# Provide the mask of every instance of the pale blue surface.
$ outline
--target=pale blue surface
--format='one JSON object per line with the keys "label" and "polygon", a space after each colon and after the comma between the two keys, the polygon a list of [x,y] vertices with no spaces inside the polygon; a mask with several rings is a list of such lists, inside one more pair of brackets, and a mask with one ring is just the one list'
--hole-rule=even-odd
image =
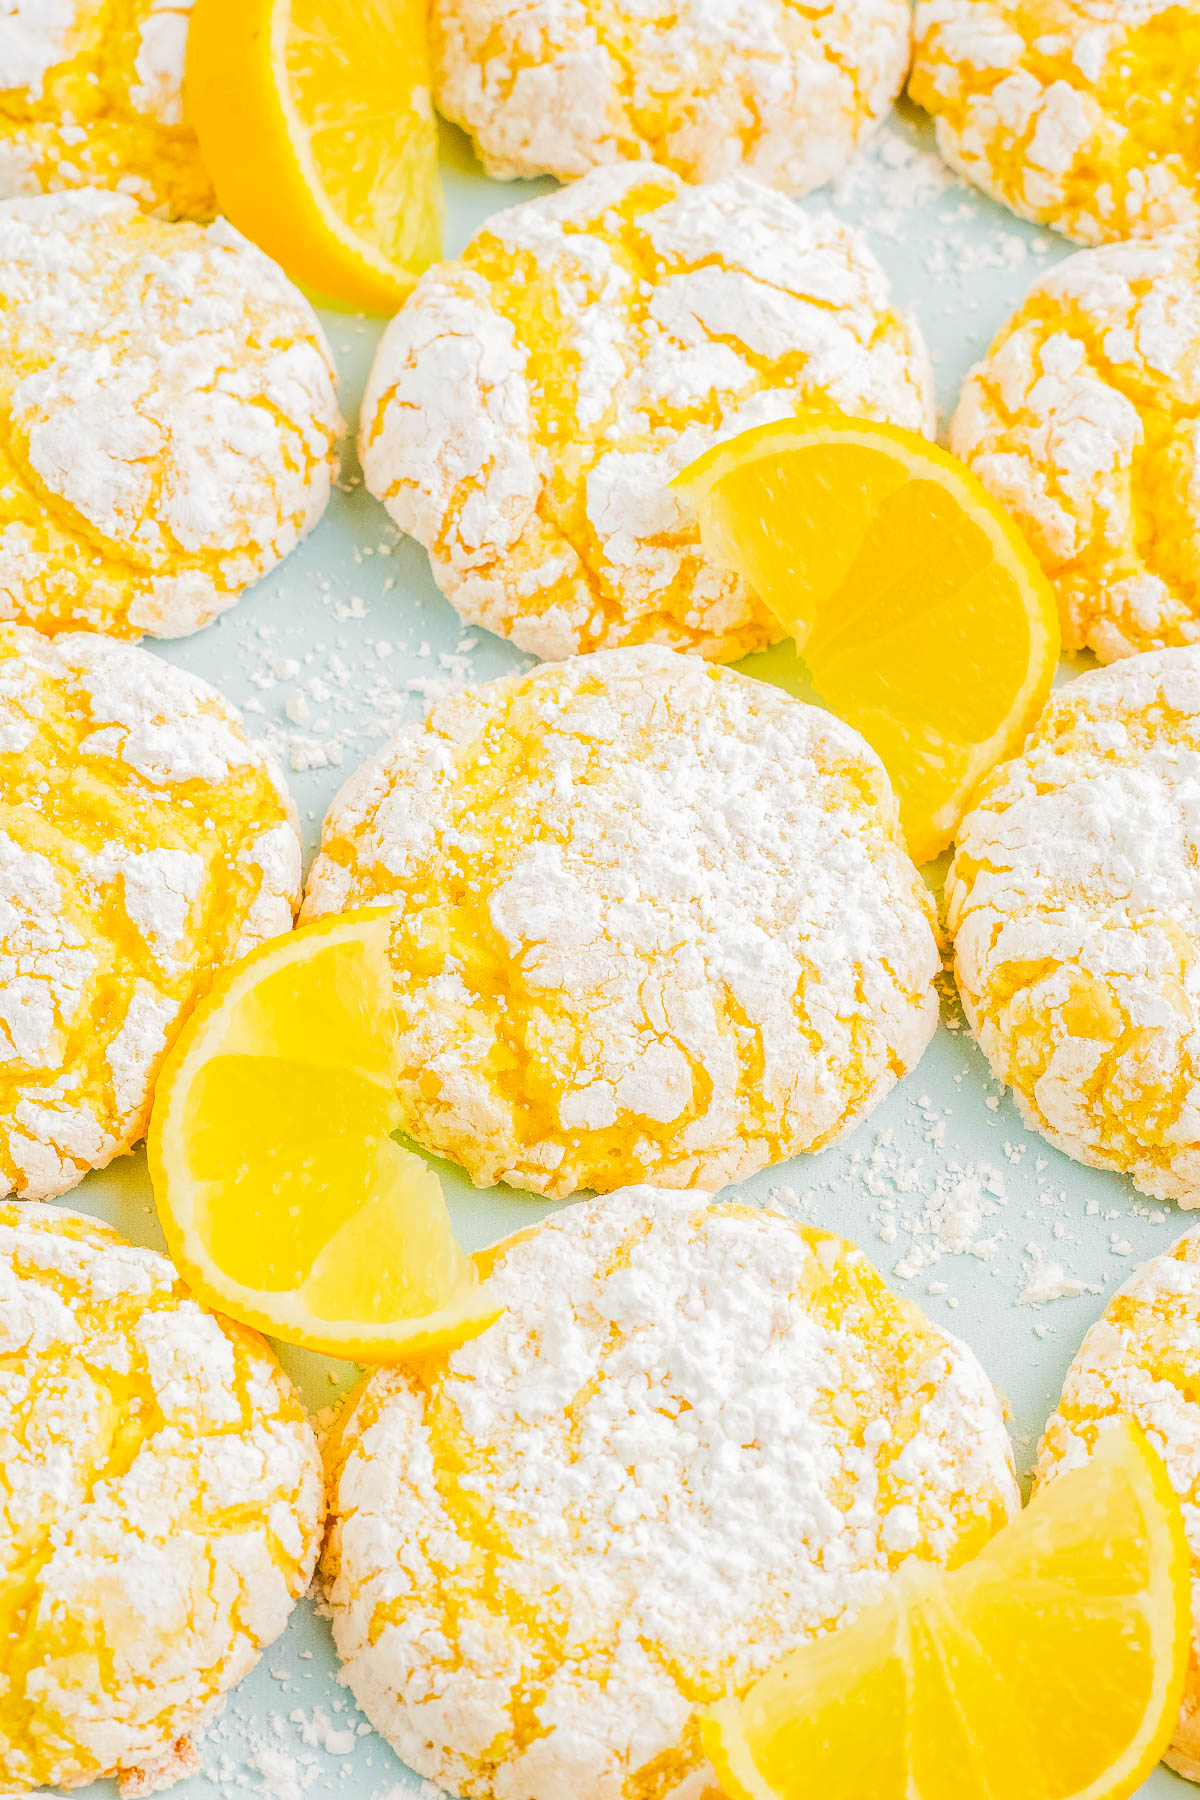
{"label": "pale blue surface", "polygon": [[[1004,1194],[985,1196],[995,1211],[966,1234],[977,1249],[947,1256],[897,1285],[973,1346],[1012,1406],[1018,1456],[1024,1469],[1081,1334],[1137,1260],[1167,1246],[1188,1222],[1186,1216],[1146,1204],[1126,1181],[1080,1168],[1026,1133],[966,1034],[944,1026],[920,1067],[846,1144],[817,1158],[801,1158],[741,1185],[756,1200],[786,1186],[806,1217],[858,1240],[885,1275],[934,1243],[917,1216],[938,1184],[1000,1170]],[[342,781],[402,718],[420,715],[431,682],[492,677],[527,661],[505,642],[463,629],[430,580],[424,553],[395,534],[381,508],[362,489],[348,447],[342,489],[305,545],[217,625],[192,640],[156,647],[169,659],[203,674],[243,707],[254,731],[297,730],[283,710],[288,697],[304,687],[313,746],[340,759],[290,775],[311,853],[325,808]],[[1062,242],[1023,225],[949,176],[932,154],[928,130],[898,117],[843,184],[836,209],[865,226],[904,306],[916,311],[934,352],[943,415],[951,409],[962,377],[1037,272],[1066,252]],[[366,1726],[338,1680],[327,1625],[305,1604],[205,1740],[206,1775],[172,1789],[178,1800],[267,1793],[288,1800],[305,1790],[363,1800],[433,1795]],[[65,1203],[105,1218],[140,1242],[161,1244],[141,1153],[77,1187]],[[447,133],[448,251],[455,251],[488,213],[553,184],[490,184],[474,171],[458,134]],[[551,1209],[513,1193],[480,1194],[459,1178],[449,1183],[456,1222],[466,1244],[478,1246]],[[326,320],[343,377],[342,405],[352,424],[379,324],[330,314]],[[1038,1308],[1015,1304],[1031,1266],[1031,1244],[1101,1291]],[[314,1410],[329,1404],[352,1370],[284,1348],[282,1357]],[[1188,1786],[1161,1770],[1140,1791],[1148,1797],[1183,1796]],[[323,1748],[331,1731],[358,1734]],[[992,1255],[977,1253],[986,1238],[996,1239]]]}

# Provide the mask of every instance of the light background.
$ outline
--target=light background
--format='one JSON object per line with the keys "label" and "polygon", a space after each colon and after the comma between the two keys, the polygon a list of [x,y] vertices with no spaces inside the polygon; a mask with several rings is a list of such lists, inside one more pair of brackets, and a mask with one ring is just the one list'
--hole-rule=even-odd
{"label": "light background", "polygon": [[[920,1066],[845,1143],[817,1157],[801,1157],[738,1186],[740,1196],[773,1202],[857,1241],[885,1276],[973,1346],[1011,1405],[1018,1461],[1025,1472],[1065,1369],[1086,1328],[1139,1260],[1168,1246],[1188,1224],[1187,1215],[1147,1203],[1125,1180],[1081,1168],[1027,1133],[947,1000],[939,1033]],[[350,433],[339,487],[323,521],[302,547],[215,626],[188,641],[152,646],[168,659],[204,675],[246,711],[247,724],[279,751],[299,806],[310,858],[325,810],[343,780],[404,721],[453,688],[528,664],[510,644],[462,627],[431,581],[424,552],[399,536],[360,482]],[[840,183],[803,203],[835,210],[863,227],[890,276],[900,304],[918,317],[934,356],[943,431],[964,374],[1036,275],[1068,252],[1063,241],[1020,222],[954,178],[937,157],[926,120],[900,110]],[[177,1800],[298,1800],[303,1793],[355,1800],[437,1800],[439,1791],[404,1768],[341,1688],[327,1624],[307,1601],[204,1739],[205,1774],[170,1790]],[[486,181],[459,133],[445,132],[443,169],[448,203],[447,254],[454,254],[487,215],[554,185]],[[108,1220],[137,1242],[161,1246],[142,1152],[75,1188],[64,1203]],[[505,1190],[480,1193],[441,1163],[460,1237],[473,1248],[551,1211],[545,1202]],[[340,369],[342,408],[352,428],[380,322],[324,315]],[[354,1371],[286,1348],[281,1356],[314,1411],[328,1406]],[[1144,1796],[1180,1800],[1190,1786],[1160,1769],[1140,1791]],[[1059,1286],[1058,1271],[1087,1285],[1081,1295],[1035,1304],[1036,1292]],[[778,649],[746,666],[786,678],[788,660]],[[87,1800],[110,1800],[110,1784],[96,1784]]]}

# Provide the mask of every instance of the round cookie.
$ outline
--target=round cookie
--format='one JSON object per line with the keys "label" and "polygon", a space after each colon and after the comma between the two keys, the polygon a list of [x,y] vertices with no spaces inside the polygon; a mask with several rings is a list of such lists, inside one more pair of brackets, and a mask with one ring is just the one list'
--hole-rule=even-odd
{"label": "round cookie", "polygon": [[918,0],[914,18],[915,54],[908,87],[911,97],[934,116],[938,145],[949,164],[1013,211],[1088,244],[1152,235],[1172,225],[1200,221],[1200,10],[1176,0]]}
{"label": "round cookie", "polygon": [[291,927],[300,879],[300,848],[292,804],[276,767],[247,740],[236,714],[208,684],[137,648],[84,633],[47,639],[27,628],[2,625],[0,640],[0,1191],[36,1198],[53,1197],[130,1147],[144,1134],[156,1072],[186,1013],[225,963]]}
{"label": "round cookie", "polygon": [[210,218],[217,210],[216,197],[203,166],[195,136],[184,121],[182,89],[190,0],[75,0],[5,0],[0,10],[0,197],[83,186],[116,189],[133,196],[142,206],[169,217]]}
{"label": "round cookie", "polygon": [[613,161],[653,159],[691,181],[707,181],[745,168],[759,179],[796,194],[830,181],[887,113],[903,84],[910,56],[911,18],[907,0],[841,0],[802,12],[786,0],[614,0],[433,0],[431,23],[435,92],[439,110],[471,132],[487,173],[500,179],[549,173],[566,180]]}
{"label": "round cookie", "polygon": [[1149,653],[1075,679],[1054,694],[1023,755],[992,771],[961,828],[947,883],[947,920],[954,937],[955,968],[966,1016],[998,1079],[1010,1083],[1025,1120],[1066,1153],[1091,1166],[1126,1171],[1146,1194],[1200,1206],[1200,648]]}
{"label": "round cookie", "polygon": [[0,1641],[0,1784],[6,1794],[120,1778],[122,1794],[148,1793],[198,1768],[191,1740],[281,1630],[310,1576],[320,1539],[323,1503],[317,1444],[302,1407],[262,1338],[197,1306],[165,1257],[129,1244],[105,1225],[57,1207],[0,1205]]}
{"label": "round cookie", "polygon": [[305,918],[381,903],[398,908],[392,941],[399,1029],[399,1095],[407,1129],[420,1144],[461,1164],[479,1186],[503,1180],[556,1197],[648,1177],[684,1187],[722,1185],[795,1153],[828,1145],[858,1122],[921,1056],[937,1023],[931,898],[905,851],[894,799],[879,758],[849,726],[767,684],[658,647],[601,652],[482,685],[441,703],[354,776],[332,806],[308,885]]}
{"label": "round cookie", "polygon": [[967,381],[951,426],[951,446],[1017,520],[1056,587],[1066,648],[1091,647],[1104,662],[1139,651],[1200,641],[1200,229],[1078,252],[1036,284]]}
{"label": "round cookie", "polygon": [[1038,1485],[1085,1462],[1107,1422],[1122,1418],[1136,1420],[1165,1464],[1171,1483],[1182,1503],[1192,1565],[1193,1619],[1189,1669],[1179,1721],[1164,1760],[1186,1778],[1200,1782],[1200,1405],[1196,1399],[1200,1377],[1200,1231],[1190,1231],[1170,1249],[1142,1266],[1111,1299],[1102,1318],[1090,1328],[1067,1373],[1058,1407],[1047,1423],[1038,1453],[1035,1478]]}
{"label": "round cookie", "polygon": [[508,1311],[480,1338],[414,1369],[378,1370],[352,1396],[332,1442],[325,1575],[345,1677],[368,1717],[413,1769],[466,1800],[568,1795],[574,1800],[719,1800],[699,1743],[698,1708],[746,1685],[780,1655],[868,1605],[907,1558],[953,1566],[973,1555],[1019,1506],[1000,1401],[971,1352],[889,1291],[852,1244],[771,1213],[642,1186],[569,1208],[497,1248],[494,1280]]}
{"label": "round cookie", "polygon": [[80,627],[118,636],[187,634],[206,624],[287,554],[321,515],[329,495],[340,423],[330,354],[312,310],[279,270],[223,222],[208,227],[150,219],[125,197],[91,190],[0,203],[0,615],[50,631]]}
{"label": "round cookie", "polygon": [[924,344],[891,304],[882,271],[858,234],[829,215],[811,215],[743,176],[689,188],[670,172],[645,164],[603,168],[564,189],[492,217],[458,260],[427,271],[381,341],[364,399],[361,451],[365,480],[396,522],[429,550],[435,579],[461,615],[544,657],[650,640],[730,661],[781,636],[780,627],[740,580],[703,554],[695,521],[667,483],[712,443],[754,425],[823,406],[932,431],[931,370]]}

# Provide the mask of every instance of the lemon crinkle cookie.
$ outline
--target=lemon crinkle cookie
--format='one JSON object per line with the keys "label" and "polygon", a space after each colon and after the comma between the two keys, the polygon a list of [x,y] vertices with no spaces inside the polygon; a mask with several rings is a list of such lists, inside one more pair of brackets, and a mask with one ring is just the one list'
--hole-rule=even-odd
{"label": "lemon crinkle cookie", "polygon": [[52,1197],[133,1144],[144,1132],[155,1074],[187,1011],[221,965],[290,927],[300,886],[300,848],[292,804],[276,767],[249,743],[234,712],[209,685],[132,646],[83,633],[47,639],[27,628],[0,625],[0,1185],[25,1197]]}
{"label": "lemon crinkle cookie", "polygon": [[721,1185],[796,1152],[826,1145],[858,1122],[922,1054],[937,1022],[931,900],[904,848],[894,798],[879,760],[852,728],[764,683],[658,647],[601,652],[469,689],[435,707],[423,725],[409,727],[353,778],[331,808],[304,904],[307,917],[380,903],[398,908],[391,944],[399,1024],[398,1087],[406,1129],[424,1146],[463,1164],[477,1185],[503,1180],[555,1196],[651,1176],[682,1185]]}
{"label": "lemon crinkle cookie", "polygon": [[1102,1318],[1088,1332],[1067,1373],[1060,1400],[1046,1427],[1038,1452],[1036,1479],[1039,1485],[1085,1461],[1108,1424],[1122,1418],[1136,1420],[1161,1458],[1182,1505],[1192,1564],[1193,1619],[1187,1681],[1179,1720],[1165,1761],[1188,1779],[1200,1782],[1200,1401],[1200,1231],[1192,1230],[1167,1251],[1143,1265],[1111,1299]]}
{"label": "lemon crinkle cookie", "polygon": [[277,1637],[309,1579],[319,1544],[323,1507],[320,1465],[312,1429],[269,1349],[256,1334],[199,1308],[164,1257],[129,1244],[109,1228],[68,1210],[0,1204],[0,1781],[6,1794],[117,1777],[124,1796],[149,1793],[198,1766],[191,1736],[218,1712],[224,1696]]}
{"label": "lemon crinkle cookie", "polygon": [[382,339],[364,399],[361,447],[365,480],[396,522],[429,550],[436,581],[462,615],[545,657],[651,639],[730,661],[781,636],[780,627],[738,578],[703,555],[695,521],[667,484],[687,463],[721,437],[819,405],[931,431],[931,368],[921,338],[893,309],[882,271],[858,234],[828,214],[811,215],[743,176],[691,188],[663,169],[643,164],[600,169],[567,188],[492,217],[458,260],[427,272]]}
{"label": "lemon crinkle cookie", "polygon": [[834,1627],[874,1599],[907,1558],[953,1566],[974,1554],[1019,1505],[999,1400],[973,1355],[888,1290],[853,1245],[777,1215],[638,1186],[570,1208],[490,1253],[504,1316],[482,1336],[413,1370],[379,1370],[355,1393],[333,1438],[325,1577],[346,1678],[367,1715],[413,1769],[468,1800],[719,1800],[698,1742],[698,1707],[746,1686],[780,1654]]}
{"label": "lemon crinkle cookie", "polygon": [[1091,647],[1102,660],[1200,639],[1200,228],[1165,233],[1152,242],[1131,242],[1078,252],[1037,283],[968,379],[951,426],[951,446],[1019,522],[1057,588],[1066,648]]}
{"label": "lemon crinkle cookie", "polygon": [[1089,244],[1152,234],[1200,218],[1200,12],[1193,0],[919,0],[915,10],[915,54],[908,92],[935,117],[938,145],[951,165],[1016,212]]}
{"label": "lemon crinkle cookie", "polygon": [[672,4],[602,0],[434,0],[431,17],[435,88],[439,109],[471,132],[488,174],[502,179],[548,172],[566,180],[613,161],[652,158],[692,181],[711,180],[744,166],[761,179],[792,192],[806,191],[832,178],[887,113],[904,80],[910,55],[911,19],[906,0],[835,0],[802,11],[785,0],[677,0]]}
{"label": "lemon crinkle cookie", "polygon": [[0,615],[48,630],[81,627],[119,636],[188,634],[210,621],[280,560],[321,516],[330,491],[339,421],[330,354],[312,310],[279,270],[221,221],[209,228],[149,218],[124,197],[89,190],[0,203]]}
{"label": "lemon crinkle cookie", "polygon": [[171,217],[209,218],[217,204],[194,135],[185,122],[182,91],[187,33],[192,0],[0,0],[0,196],[91,186],[123,190],[145,207]]}
{"label": "lemon crinkle cookie", "polygon": [[1126,1171],[1144,1192],[1191,1207],[1200,1205],[1200,648],[1148,653],[1078,678],[1054,694],[1025,752],[987,777],[961,830],[947,883],[948,921],[955,940],[955,969],[967,1017],[998,1078],[1012,1085],[1024,1118],[1060,1149],[1092,1166]]}

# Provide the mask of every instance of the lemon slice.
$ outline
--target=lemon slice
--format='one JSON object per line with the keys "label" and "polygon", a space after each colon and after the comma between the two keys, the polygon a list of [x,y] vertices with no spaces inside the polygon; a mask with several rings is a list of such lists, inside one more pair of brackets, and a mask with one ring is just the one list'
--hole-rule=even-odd
{"label": "lemon slice", "polygon": [[946,452],[901,427],[850,419],[824,411],[755,428],[712,448],[674,481],[696,509],[705,550],[738,571],[797,641],[822,701],[859,730],[880,755],[894,784],[911,853],[918,862],[932,859],[947,846],[981,778],[996,762],[1018,751],[1044,705],[1061,651],[1057,608],[1050,585],[1014,523],[970,472]]}
{"label": "lemon slice", "polygon": [[236,227],[280,263],[291,277],[332,303],[363,310],[395,312],[422,270],[441,255],[442,209],[435,122],[431,100],[425,0],[196,0],[189,27],[185,85],[185,106],[222,209]]}
{"label": "lemon slice", "polygon": [[1190,1619],[1189,1559],[1181,1512],[1162,1464],[1136,1426],[1121,1423],[1103,1435],[1090,1462],[1051,1483],[971,1561],[952,1573],[908,1563],[891,1582],[882,1601],[849,1625],[783,1658],[738,1700],[719,1703],[703,1726],[706,1747],[729,1800],[978,1800],[1116,1800],[1133,1792],[1167,1747],[1179,1708],[1187,1665]]}
{"label": "lemon slice", "polygon": [[228,970],[193,1012],[160,1073],[147,1142],[157,1208],[171,1255],[195,1294],[215,1308],[276,1337],[333,1355],[375,1361],[453,1345],[482,1331],[498,1315],[473,1259],[458,1249],[439,1182],[430,1166],[389,1137],[401,1122],[392,1078],[395,1030],[388,948],[390,912],[376,909],[331,918],[272,941]]}

